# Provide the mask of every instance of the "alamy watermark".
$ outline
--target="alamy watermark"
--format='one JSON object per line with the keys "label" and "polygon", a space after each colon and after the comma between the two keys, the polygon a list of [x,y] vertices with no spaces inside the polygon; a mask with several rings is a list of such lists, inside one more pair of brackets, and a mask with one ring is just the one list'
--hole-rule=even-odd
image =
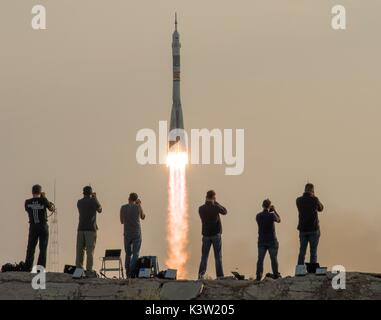
{"label": "alamy watermark", "polygon": [[44,267],[39,265],[37,265],[33,267],[32,273],[35,274],[36,274],[32,279],[31,285],[34,290],[45,290],[46,288],[46,272]]}
{"label": "alamy watermark", "polygon": [[346,30],[346,10],[344,6],[342,5],[336,5],[332,7],[331,12],[333,16],[331,20],[331,26],[333,30]]}
{"label": "alamy watermark", "polygon": [[[332,18],[331,19],[331,26],[333,30],[346,30],[346,8],[342,5],[336,4],[331,9]],[[46,23],[46,7],[40,4],[37,4],[32,7],[31,14],[33,15],[31,25],[34,30],[47,30]]]}
{"label": "alamy watermark", "polygon": [[345,290],[346,288],[346,270],[344,266],[340,265],[336,265],[332,267],[331,272],[332,274],[336,274],[335,275],[332,279],[331,284],[333,289],[336,290]]}
{"label": "alamy watermark", "polygon": [[42,5],[35,5],[34,7],[33,5],[31,12],[33,16],[31,22],[32,29],[37,30],[46,30],[46,8]]}
{"label": "alamy watermark", "polygon": [[[206,165],[213,164],[226,166],[225,171],[225,175],[239,175],[243,173],[244,169],[244,129],[219,129],[215,128],[210,130],[205,128],[201,129],[191,129],[189,136],[186,130],[180,129],[171,130],[168,134],[168,128],[167,121],[159,121],[158,135],[153,129],[145,128],[138,131],[136,135],[136,141],[143,143],[137,147],[136,155],[136,159],[139,164],[144,165],[167,164],[168,143],[178,141],[188,153],[188,162],[191,164],[202,164]],[[211,159],[212,143],[213,145],[213,162]]]}

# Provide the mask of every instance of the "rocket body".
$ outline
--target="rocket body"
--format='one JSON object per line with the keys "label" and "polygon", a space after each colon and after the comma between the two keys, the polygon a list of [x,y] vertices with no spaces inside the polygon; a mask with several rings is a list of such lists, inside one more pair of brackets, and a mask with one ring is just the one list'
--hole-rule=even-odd
{"label": "rocket body", "polygon": [[183,141],[184,142],[182,133],[184,129],[184,124],[180,93],[180,80],[181,76],[180,61],[180,50],[181,46],[180,41],[180,37],[179,33],[177,29],[177,16],[175,22],[175,30],[172,36],[172,45],[173,67],[173,95],[172,100],[173,100],[171,113],[170,124],[170,130],[173,134],[173,136],[170,135],[169,147],[170,150],[174,145],[179,144]]}

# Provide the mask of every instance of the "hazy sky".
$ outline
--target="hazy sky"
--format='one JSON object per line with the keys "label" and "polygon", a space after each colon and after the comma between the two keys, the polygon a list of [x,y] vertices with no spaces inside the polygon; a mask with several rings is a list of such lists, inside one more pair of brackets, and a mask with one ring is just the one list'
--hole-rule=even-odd
{"label": "hazy sky", "polygon": [[[190,166],[188,172],[190,231],[190,275],[195,278],[200,257],[201,229],[197,208],[204,200],[205,192],[211,188],[216,190],[219,201],[229,209],[229,215],[223,218],[223,257],[226,275],[236,268],[247,275],[255,274],[257,227],[254,219],[264,197],[272,199],[282,217],[282,223],[276,227],[280,244],[279,261],[281,274],[291,274],[296,263],[298,248],[296,197],[300,195],[307,180],[316,184],[316,192],[327,209],[321,216],[322,234],[318,261],[328,267],[341,263],[349,270],[381,272],[381,206],[380,139],[381,45],[379,39],[381,4],[379,0],[344,0],[336,1],[296,0],[182,1],[82,0],[50,1],[2,0],[0,14],[0,101],[1,191],[0,264],[25,259],[28,225],[23,206],[33,184],[40,182],[51,199],[55,178],[58,192],[60,264],[74,264],[78,216],[76,205],[84,185],[92,183],[104,208],[98,220],[99,228],[95,268],[101,267],[98,259],[106,248],[123,248],[122,228],[119,222],[119,209],[133,190],[140,195],[147,217],[143,224],[142,254],[158,255],[163,268],[166,250],[167,170],[163,165],[141,166],[135,161],[136,133],[141,128],[158,128],[158,120],[169,120],[171,104],[172,76],[171,40],[174,12],[178,11],[182,48],[182,102],[186,128],[245,128],[245,172],[239,176],[225,176],[223,166]],[[47,31],[33,31],[30,25],[32,5],[40,3],[47,7]],[[343,4],[347,10],[347,31],[335,31],[330,27],[331,9],[334,4]],[[211,256],[208,273],[214,276],[214,263]]]}

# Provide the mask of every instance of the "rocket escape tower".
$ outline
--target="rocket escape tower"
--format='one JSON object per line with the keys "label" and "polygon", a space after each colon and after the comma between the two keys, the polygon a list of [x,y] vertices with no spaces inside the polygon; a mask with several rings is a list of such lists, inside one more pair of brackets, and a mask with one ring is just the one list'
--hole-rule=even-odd
{"label": "rocket escape tower", "polygon": [[184,141],[182,132],[184,129],[184,124],[180,93],[180,80],[181,76],[180,63],[180,50],[181,46],[180,41],[180,36],[178,31],[178,27],[177,14],[175,14],[175,29],[172,36],[172,45],[173,67],[173,95],[172,99],[173,101],[171,113],[170,126],[170,131],[178,129],[179,130],[176,134],[176,138],[169,142],[169,148],[172,149],[172,146],[176,145],[176,143],[179,148],[179,141]]}

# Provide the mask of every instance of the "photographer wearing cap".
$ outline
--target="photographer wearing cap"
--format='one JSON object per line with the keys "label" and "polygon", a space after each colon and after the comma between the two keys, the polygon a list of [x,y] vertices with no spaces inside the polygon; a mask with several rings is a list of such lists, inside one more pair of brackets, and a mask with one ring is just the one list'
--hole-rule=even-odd
{"label": "photographer wearing cap", "polygon": [[84,256],[85,250],[87,259],[86,264],[86,270],[88,275],[93,274],[93,257],[96,243],[98,227],[96,221],[97,213],[102,213],[102,207],[98,200],[95,191],[94,193],[91,186],[85,186],[83,189],[83,198],[78,201],[77,206],[79,213],[79,222],[77,235],[76,254],[76,266],[83,269]]}
{"label": "photographer wearing cap", "polygon": [[272,277],[275,279],[280,277],[278,270],[278,262],[277,257],[279,245],[276,235],[275,228],[275,222],[279,224],[281,220],[279,215],[276,211],[270,200],[264,200],[262,205],[263,211],[257,214],[256,219],[258,226],[258,255],[256,277],[257,281],[260,281],[262,279],[263,271],[263,264],[265,256],[267,251],[269,251],[271,261],[271,265],[273,273]]}
{"label": "photographer wearing cap", "polygon": [[29,232],[27,250],[25,264],[25,271],[31,271],[33,266],[35,250],[37,243],[39,243],[39,255],[37,264],[46,268],[47,252],[49,233],[47,210],[54,212],[55,208],[53,203],[52,203],[46,198],[41,186],[35,184],[32,188],[32,198],[25,200],[25,210],[28,214],[29,218]]}
{"label": "photographer wearing cap", "polygon": [[141,202],[136,193],[130,193],[128,200],[128,204],[123,205],[120,210],[120,221],[124,226],[124,241],[126,257],[125,258],[125,266],[126,272],[128,277],[135,277],[136,265],[139,257],[142,240],[141,225],[140,220],[145,220],[145,214],[142,209]]}

